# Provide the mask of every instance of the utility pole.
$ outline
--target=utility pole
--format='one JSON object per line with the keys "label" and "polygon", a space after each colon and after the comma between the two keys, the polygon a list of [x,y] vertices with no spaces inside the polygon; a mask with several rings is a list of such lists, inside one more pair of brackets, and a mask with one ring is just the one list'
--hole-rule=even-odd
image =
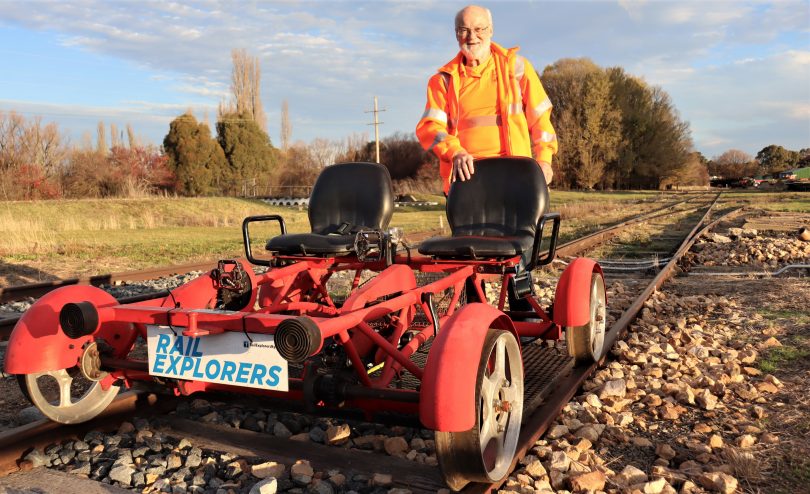
{"label": "utility pole", "polygon": [[384,109],[378,111],[378,104],[377,96],[374,97],[374,111],[365,111],[365,113],[374,113],[374,122],[367,125],[374,125],[375,132],[376,154],[376,162],[380,164],[380,154],[379,125],[383,123],[378,121],[378,113],[382,111],[387,111]]}

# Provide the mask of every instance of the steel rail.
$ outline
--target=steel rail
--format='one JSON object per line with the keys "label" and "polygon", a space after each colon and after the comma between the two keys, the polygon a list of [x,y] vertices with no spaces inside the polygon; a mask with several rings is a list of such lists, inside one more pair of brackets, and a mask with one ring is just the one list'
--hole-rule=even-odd
{"label": "steel rail", "polygon": [[169,395],[162,395],[138,391],[127,391],[118,395],[112,403],[97,417],[87,422],[73,425],[66,425],[54,422],[48,419],[41,419],[16,428],[0,432],[0,477],[19,470],[26,467],[22,463],[28,452],[37,447],[42,447],[71,438],[80,437],[92,430],[110,430],[116,428],[124,418],[131,418],[133,414],[150,415],[163,413],[177,403],[177,398]]}
{"label": "steel rail", "polygon": [[[509,471],[514,470],[519,461],[529,452],[536,442],[548,429],[568,402],[573,398],[584,381],[600,366],[606,361],[610,352],[606,352],[598,363],[575,366],[570,373],[558,381],[556,387],[542,405],[535,410],[522,427],[517,450]],[[668,263],[655,277],[605,334],[605,346],[610,349],[617,338],[623,335],[642,309],[644,304],[657,289],[674,274],[677,263],[703,233],[708,231],[721,221],[740,211],[734,210],[707,224],[706,221],[719,198],[719,193],[701,218],[687,235]],[[497,490],[505,480],[491,484],[476,483],[468,485],[462,492],[469,493],[488,493]]]}
{"label": "steel rail", "polygon": [[149,280],[175,274],[211,269],[216,266],[216,260],[179,265],[175,265],[132,271],[97,275],[93,276],[58,280],[29,284],[0,287],[0,303],[4,303],[19,300],[28,297],[39,297],[62,286],[75,285],[88,285],[97,286],[114,283],[118,281],[138,281]]}
{"label": "steel rail", "polygon": [[[129,304],[156,298],[162,298],[169,295],[169,290],[164,290],[153,292],[118,298],[116,299],[119,304]],[[24,313],[19,314],[21,315],[17,315],[0,318],[0,342],[8,340],[12,330]]]}
{"label": "steel rail", "polygon": [[[619,223],[568,242],[557,247],[556,252],[557,257],[573,257],[584,251],[601,244],[620,233],[625,229],[635,224],[653,219],[665,215],[669,211],[681,205],[701,197],[701,196],[689,198],[649,212],[641,214]],[[721,194],[716,193],[712,203],[716,203]]]}

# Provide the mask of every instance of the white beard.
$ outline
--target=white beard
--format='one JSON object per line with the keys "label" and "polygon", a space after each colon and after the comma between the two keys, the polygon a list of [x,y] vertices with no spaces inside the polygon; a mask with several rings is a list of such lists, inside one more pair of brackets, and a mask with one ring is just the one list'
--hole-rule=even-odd
{"label": "white beard", "polygon": [[473,48],[472,49],[465,44],[460,47],[462,53],[467,60],[477,60],[482,63],[488,56],[490,51],[490,47],[488,45],[486,46],[480,44]]}

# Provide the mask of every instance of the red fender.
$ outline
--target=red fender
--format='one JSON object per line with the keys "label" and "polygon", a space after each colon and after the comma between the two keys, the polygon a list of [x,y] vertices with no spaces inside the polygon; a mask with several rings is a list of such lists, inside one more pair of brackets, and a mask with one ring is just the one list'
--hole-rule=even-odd
{"label": "red fender", "polygon": [[62,331],[59,321],[59,313],[64,305],[71,302],[91,302],[96,308],[117,305],[116,298],[104,291],[93,286],[73,285],[59,288],[43,296],[26,311],[15,326],[9,338],[4,368],[8,374],[26,374],[70,368],[76,366],[83,351],[83,345],[98,337],[102,338],[115,349],[115,356],[119,358],[126,356],[138,334],[130,323],[103,320],[92,335],[71,339]]}
{"label": "red fender", "polygon": [[484,303],[473,303],[464,306],[452,315],[444,325],[432,344],[423,376],[420,394],[419,413],[421,422],[428,428],[439,431],[459,432],[471,429],[475,423],[475,399],[477,372],[480,358],[487,330],[492,327],[511,331],[520,341],[512,322],[504,313]]}
{"label": "red fender", "polygon": [[586,258],[576,258],[567,267],[560,278],[556,289],[553,310],[553,321],[561,327],[573,327],[587,324],[590,317],[590,288],[592,273],[598,273],[604,278],[602,269],[596,261]]}

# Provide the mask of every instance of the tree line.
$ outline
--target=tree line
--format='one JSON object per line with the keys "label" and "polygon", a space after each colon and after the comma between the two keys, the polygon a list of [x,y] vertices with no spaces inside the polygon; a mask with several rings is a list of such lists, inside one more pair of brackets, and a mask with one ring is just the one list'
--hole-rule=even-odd
{"label": "tree line", "polygon": [[738,179],[746,177],[777,178],[780,172],[810,166],[810,148],[806,148],[796,151],[789,150],[779,145],[772,144],[765,147],[757,153],[754,157],[743,151],[735,149],[729,150],[707,161],[707,167],[710,175],[730,179]]}
{"label": "tree line", "polygon": [[[259,62],[244,50],[232,51],[231,101],[220,105],[213,129],[189,111],[173,119],[161,146],[141,145],[130,125],[124,133],[111,124],[108,140],[104,123],[99,122],[95,146],[87,135],[80,146],[70,146],[54,123],[43,125],[39,117],[29,121],[17,114],[0,112],[0,196],[4,199],[129,196],[160,192],[190,196],[207,195],[305,194],[323,167],[340,161],[375,161],[375,145],[364,135],[355,134],[339,140],[315,139],[311,143],[291,142],[292,131],[287,101],[282,102],[280,148],[271,143],[259,90],[261,77]],[[586,58],[560,60],[544,68],[541,78],[554,107],[551,118],[559,139],[559,151],[553,160],[555,187],[593,189],[660,188],[672,185],[706,185],[710,174],[733,178],[771,174],[810,163],[810,148],[792,152],[776,144],[765,147],[754,158],[739,150],[730,150],[710,160],[693,149],[688,122],[682,121],[668,93],[617,67],[602,68]],[[434,155],[423,150],[411,132],[394,134],[381,140],[381,162],[389,167],[397,192],[440,192],[438,163]]]}

